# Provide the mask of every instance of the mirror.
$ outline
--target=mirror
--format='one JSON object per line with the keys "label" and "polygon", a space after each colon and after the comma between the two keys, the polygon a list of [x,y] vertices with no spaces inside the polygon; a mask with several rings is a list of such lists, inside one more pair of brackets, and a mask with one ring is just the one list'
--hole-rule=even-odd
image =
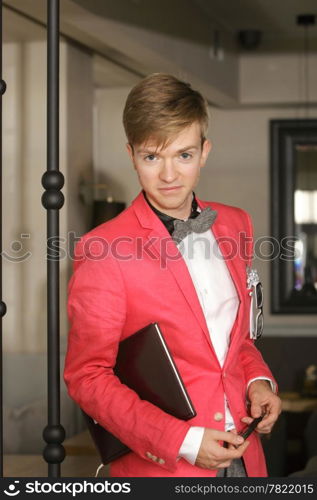
{"label": "mirror", "polygon": [[317,314],[317,120],[272,120],[270,124],[271,132],[271,227],[275,250],[271,265],[271,313],[310,314]]}

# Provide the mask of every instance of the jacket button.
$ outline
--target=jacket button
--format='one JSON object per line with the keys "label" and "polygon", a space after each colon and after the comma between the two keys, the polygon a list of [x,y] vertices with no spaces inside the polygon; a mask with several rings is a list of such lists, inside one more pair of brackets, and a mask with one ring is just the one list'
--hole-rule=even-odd
{"label": "jacket button", "polygon": [[153,455],[149,452],[146,452],[146,456],[151,459],[153,459]]}
{"label": "jacket button", "polygon": [[158,463],[162,465],[165,464],[165,460],[161,458],[159,458],[158,461]]}
{"label": "jacket button", "polygon": [[221,421],[223,418],[223,414],[220,412],[216,412],[214,415],[214,420],[217,421]]}

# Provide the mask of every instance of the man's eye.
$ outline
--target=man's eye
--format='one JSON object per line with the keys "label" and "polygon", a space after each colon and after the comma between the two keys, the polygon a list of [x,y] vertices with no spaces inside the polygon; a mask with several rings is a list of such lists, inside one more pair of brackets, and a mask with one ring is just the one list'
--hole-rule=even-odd
{"label": "man's eye", "polygon": [[156,159],[156,156],[153,154],[149,154],[151,155],[147,155],[145,158],[145,160],[154,161],[152,160]]}
{"label": "man's eye", "polygon": [[186,152],[185,152],[181,154],[181,158],[184,159],[189,159],[193,156],[192,155]]}

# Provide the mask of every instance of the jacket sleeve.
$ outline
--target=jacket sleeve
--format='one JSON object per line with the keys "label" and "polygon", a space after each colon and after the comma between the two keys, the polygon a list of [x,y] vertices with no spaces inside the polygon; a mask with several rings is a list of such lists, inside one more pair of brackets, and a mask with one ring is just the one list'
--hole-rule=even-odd
{"label": "jacket sleeve", "polygon": [[186,422],[173,417],[147,401],[140,399],[136,393],[125,385],[114,375],[113,370],[116,360],[118,345],[125,322],[126,312],[126,294],[123,277],[118,262],[111,255],[94,257],[91,252],[83,251],[87,245],[83,239],[76,245],[74,273],[69,283],[68,312],[70,327],[64,371],[64,378],[70,397],[88,414],[122,441],[132,450],[146,460],[152,462],[154,456],[158,465],[172,472],[176,470],[178,451],[190,426]]}
{"label": "jacket sleeve", "polygon": [[273,383],[274,391],[277,395],[278,391],[278,387],[277,383],[272,374],[268,366],[265,362],[259,350],[254,346],[254,340],[250,339],[245,339],[242,344],[240,349],[239,358],[244,370],[246,383],[246,391],[249,383],[252,379],[264,377],[270,379]]}
{"label": "jacket sleeve", "polygon": [[[277,395],[278,390],[278,386],[268,366],[265,362],[259,350],[255,347],[253,339],[250,339],[249,327],[240,348],[239,358],[244,370],[246,383],[246,389],[247,389],[249,382],[253,379],[262,377],[270,379],[273,383],[274,391]],[[248,240],[247,241],[248,247],[244,249],[242,253],[246,256],[247,264],[251,268],[253,253],[253,227],[251,219],[247,212],[242,212],[245,214]],[[247,323],[249,326],[249,317]]]}

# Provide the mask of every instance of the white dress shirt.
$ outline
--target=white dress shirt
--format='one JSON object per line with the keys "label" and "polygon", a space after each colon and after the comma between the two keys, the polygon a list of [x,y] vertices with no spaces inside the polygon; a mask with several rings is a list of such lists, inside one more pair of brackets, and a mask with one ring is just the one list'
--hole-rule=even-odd
{"label": "white dress shirt", "polygon": [[[236,318],[239,305],[239,300],[236,289],[227,266],[222,256],[212,231],[208,230],[203,233],[189,233],[178,245],[179,250],[183,256],[197,293],[206,321],[211,341],[216,353],[220,366],[223,366],[228,350],[230,339],[230,333]],[[204,428],[193,426],[188,430],[178,455],[194,465],[201,444]],[[235,425],[227,403],[225,395],[225,431],[233,429]],[[269,380],[274,391],[273,382],[265,377],[259,377],[249,381],[248,386],[253,380],[262,379]]]}

